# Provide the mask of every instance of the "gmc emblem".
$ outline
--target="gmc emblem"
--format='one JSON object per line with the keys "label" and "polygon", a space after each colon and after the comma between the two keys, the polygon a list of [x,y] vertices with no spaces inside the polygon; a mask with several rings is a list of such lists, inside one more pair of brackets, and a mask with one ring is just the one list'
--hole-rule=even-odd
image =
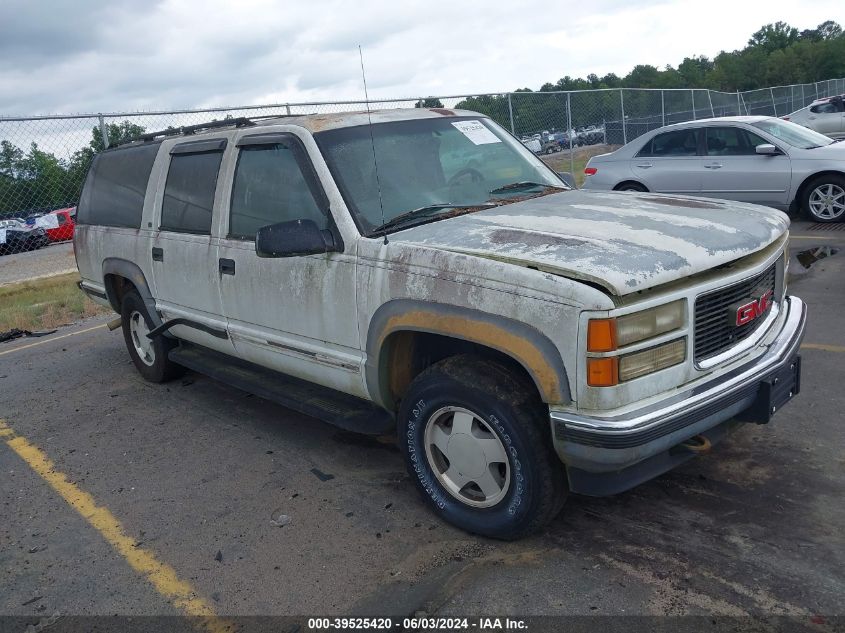
{"label": "gmc emblem", "polygon": [[771,306],[773,294],[773,290],[769,290],[760,297],[751,301],[737,305],[733,304],[730,308],[729,314],[732,322],[737,327],[745,325],[764,315]]}

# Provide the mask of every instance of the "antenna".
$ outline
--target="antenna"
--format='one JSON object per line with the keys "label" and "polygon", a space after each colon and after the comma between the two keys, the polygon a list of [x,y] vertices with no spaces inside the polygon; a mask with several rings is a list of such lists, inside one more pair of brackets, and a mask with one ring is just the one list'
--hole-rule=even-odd
{"label": "antenna", "polygon": [[[361,64],[362,75],[369,126],[375,173],[380,208],[383,226],[385,223],[385,219],[383,202],[379,176],[378,165],[374,140],[368,94],[361,46],[359,44],[359,56]],[[389,244],[386,231],[383,236],[385,245]]]}

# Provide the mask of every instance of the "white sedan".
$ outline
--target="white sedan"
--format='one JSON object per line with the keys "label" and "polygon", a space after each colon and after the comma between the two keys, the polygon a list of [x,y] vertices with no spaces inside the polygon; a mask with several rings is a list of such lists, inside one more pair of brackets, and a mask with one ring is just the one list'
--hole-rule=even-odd
{"label": "white sedan", "polygon": [[767,205],[783,210],[803,210],[809,218],[819,222],[833,222],[845,219],[845,145],[799,125],[772,117],[745,116],[707,119],[671,125],[646,133],[616,151],[591,158],[585,168],[584,189],[628,191],[645,191],[713,197]]}

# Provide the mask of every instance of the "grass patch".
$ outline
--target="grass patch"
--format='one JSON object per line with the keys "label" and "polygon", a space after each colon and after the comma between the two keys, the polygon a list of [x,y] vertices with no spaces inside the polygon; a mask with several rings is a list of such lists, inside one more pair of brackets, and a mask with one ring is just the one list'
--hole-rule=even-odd
{"label": "grass patch", "polygon": [[86,317],[109,313],[111,310],[91,301],[76,285],[80,278],[78,273],[69,273],[48,278],[0,286],[0,332],[16,328],[30,330],[38,330],[51,329],[74,322]]}

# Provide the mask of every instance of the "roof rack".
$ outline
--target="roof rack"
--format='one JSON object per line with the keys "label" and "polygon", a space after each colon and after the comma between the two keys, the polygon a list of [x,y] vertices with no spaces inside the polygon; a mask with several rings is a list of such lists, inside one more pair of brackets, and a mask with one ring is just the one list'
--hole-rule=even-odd
{"label": "roof rack", "polygon": [[187,126],[173,127],[161,131],[142,134],[137,137],[130,142],[140,141],[149,142],[154,140],[159,137],[177,136],[184,135],[191,135],[199,131],[224,127],[243,127],[254,126],[255,122],[251,118],[243,117],[238,117]]}

